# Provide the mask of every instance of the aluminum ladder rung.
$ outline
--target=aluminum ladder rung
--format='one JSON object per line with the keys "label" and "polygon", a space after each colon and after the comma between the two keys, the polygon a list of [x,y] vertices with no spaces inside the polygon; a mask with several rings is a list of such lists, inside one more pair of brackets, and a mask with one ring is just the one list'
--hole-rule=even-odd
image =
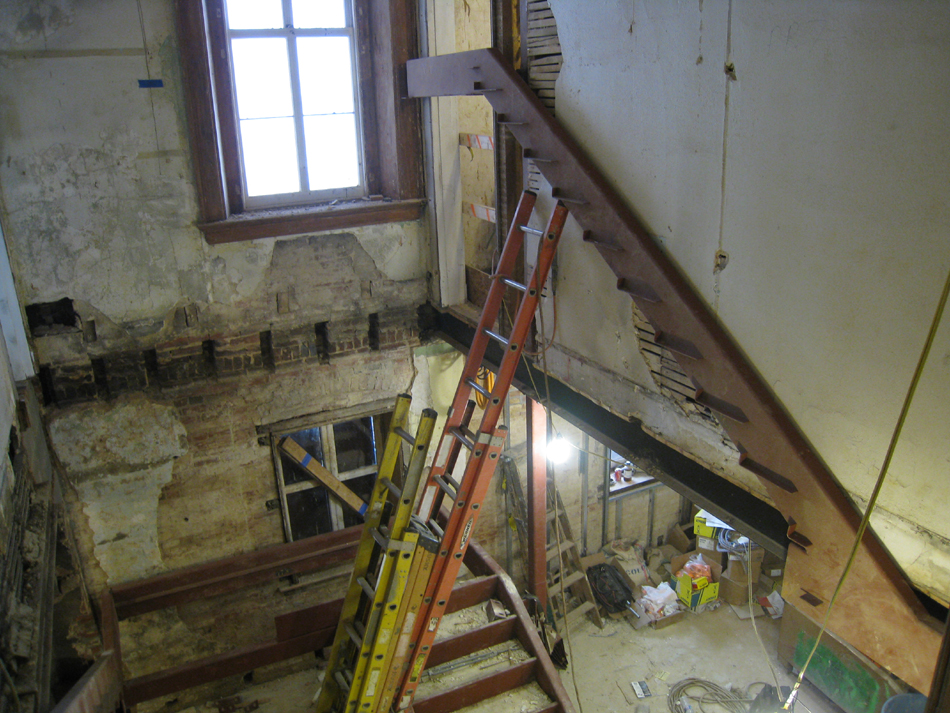
{"label": "aluminum ladder rung", "polygon": [[435,519],[436,518],[432,518],[428,521],[427,525],[438,537],[440,540],[444,535],[444,530]]}
{"label": "aluminum ladder rung", "polygon": [[489,390],[479,384],[472,378],[467,378],[466,383],[474,390],[488,399],[492,393]]}
{"label": "aluminum ladder rung", "polygon": [[334,678],[337,683],[340,687],[342,691],[348,692],[350,690],[351,682],[351,678],[349,681],[346,676],[344,671],[336,671],[334,674]]}
{"label": "aluminum ladder rung", "polygon": [[526,233],[538,236],[544,236],[544,231],[539,229],[533,228],[526,225],[519,225],[519,229]]}
{"label": "aluminum ladder rung", "polygon": [[441,490],[450,497],[454,499],[458,491],[458,487],[454,487],[454,480],[450,485],[448,476],[435,475],[433,479]]}
{"label": "aluminum ladder rung", "polygon": [[351,640],[358,648],[362,646],[365,631],[361,634],[355,626],[356,622],[345,622],[344,627]]}
{"label": "aluminum ladder rung", "polygon": [[402,489],[400,488],[388,478],[383,477],[380,482],[398,499],[402,496]]}
{"label": "aluminum ladder rung", "polygon": [[380,547],[384,550],[388,549],[390,543],[390,539],[388,535],[388,531],[384,532],[385,529],[381,525],[380,528],[372,528],[371,533],[373,538]]}
{"label": "aluminum ladder rung", "polygon": [[415,446],[415,438],[407,431],[403,428],[397,427],[392,430],[411,446]]}
{"label": "aluminum ladder rung", "polygon": [[527,292],[527,286],[510,278],[506,277],[502,277],[501,281],[506,285],[522,292]]}
{"label": "aluminum ladder rung", "polygon": [[375,587],[371,585],[366,577],[357,577],[357,582],[360,586],[364,592],[371,600],[375,598],[376,592]]}
{"label": "aluminum ladder rung", "polygon": [[510,342],[507,338],[487,328],[482,331],[490,337],[494,339],[503,345],[509,347]]}
{"label": "aluminum ladder rung", "polygon": [[450,429],[449,433],[458,440],[467,448],[470,450],[474,450],[475,440],[475,434],[462,426],[457,426]]}

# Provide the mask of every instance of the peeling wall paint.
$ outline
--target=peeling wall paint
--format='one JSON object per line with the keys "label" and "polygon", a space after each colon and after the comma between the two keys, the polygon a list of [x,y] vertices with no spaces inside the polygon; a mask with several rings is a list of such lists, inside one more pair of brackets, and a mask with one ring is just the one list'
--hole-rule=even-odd
{"label": "peeling wall paint", "polygon": [[[31,31],[0,35],[0,192],[5,210],[4,225],[22,301],[27,304],[69,297],[81,308],[83,319],[95,319],[105,336],[129,341],[158,330],[179,305],[196,304],[208,319],[203,326],[211,331],[236,322],[265,323],[278,318],[269,300],[280,287],[271,257],[279,254],[308,274],[295,291],[302,303],[328,305],[325,293],[306,294],[309,284],[330,284],[338,276],[318,274],[309,236],[211,247],[196,228],[197,206],[184,112],[182,85],[171,0],[145,0],[137,4],[110,0],[100,3],[45,3],[20,0],[3,5],[7,28],[24,21]],[[368,255],[379,302],[398,307],[423,302],[429,249],[426,222],[363,227],[349,232],[355,262]],[[76,344],[45,345],[47,359],[66,360]],[[138,79],[162,79],[162,89],[139,89]],[[373,311],[373,306],[350,304],[350,311]]]}
{"label": "peeling wall paint", "polygon": [[94,538],[94,555],[106,575],[108,586],[139,579],[165,571],[158,540],[158,502],[162,487],[170,481],[172,476],[172,462],[146,469],[104,476],[93,480],[86,480],[76,486]]}

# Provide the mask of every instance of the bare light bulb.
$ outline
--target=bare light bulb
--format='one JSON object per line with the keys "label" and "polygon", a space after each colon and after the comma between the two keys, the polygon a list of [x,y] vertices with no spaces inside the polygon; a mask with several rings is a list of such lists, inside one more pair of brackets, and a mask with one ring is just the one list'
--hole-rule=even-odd
{"label": "bare light bulb", "polygon": [[570,455],[571,446],[562,436],[558,436],[547,443],[546,453],[547,458],[551,463],[556,465],[565,463],[568,459]]}

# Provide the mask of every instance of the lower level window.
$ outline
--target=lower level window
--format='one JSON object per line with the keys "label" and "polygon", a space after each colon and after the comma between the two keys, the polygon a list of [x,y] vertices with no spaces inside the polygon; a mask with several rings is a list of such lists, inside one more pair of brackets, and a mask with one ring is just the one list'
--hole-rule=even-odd
{"label": "lower level window", "polygon": [[383,413],[286,433],[272,433],[278,491],[287,540],[297,540],[363,523],[362,517],[291,458],[277,449],[277,443],[284,437],[290,437],[311,456],[364,502],[368,502],[376,480],[389,414]]}

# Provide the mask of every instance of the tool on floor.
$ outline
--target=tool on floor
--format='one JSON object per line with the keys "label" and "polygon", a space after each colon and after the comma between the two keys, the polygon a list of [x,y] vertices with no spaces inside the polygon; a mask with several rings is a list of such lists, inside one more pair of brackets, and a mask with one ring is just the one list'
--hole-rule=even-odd
{"label": "tool on floor", "polygon": [[[397,641],[395,636],[406,593],[416,591],[410,584],[433,558],[425,556],[425,548],[416,545],[427,540],[435,541],[423,523],[412,522],[411,517],[437,415],[433,409],[423,410],[415,438],[406,431],[411,397],[400,394],[396,402],[376,483],[365,511],[364,526],[340,620],[331,649],[324,683],[315,699],[318,713],[334,711],[376,710],[375,704],[382,692],[382,682]],[[400,478],[403,441],[412,448],[408,463]]]}
{"label": "tool on floor", "polygon": [[[412,652],[396,700],[396,707],[403,711],[410,706],[472,534],[482,502],[506,439],[508,429],[498,423],[539,302],[568,213],[563,201],[557,201],[544,232],[527,227],[536,199],[534,192],[525,191],[520,200],[486,299],[484,307],[436,453],[417,513],[431,530],[441,536],[441,545],[425,593],[424,603],[413,624],[410,645]],[[528,284],[520,284],[513,277],[526,232],[540,233],[537,259]],[[504,351],[493,387],[489,390],[477,382],[477,375],[491,342],[498,342]],[[507,287],[523,293],[509,332],[506,336],[497,325]],[[477,429],[470,428],[475,407],[472,391],[488,399]],[[455,479],[456,465],[463,447],[469,451],[461,478]]]}

